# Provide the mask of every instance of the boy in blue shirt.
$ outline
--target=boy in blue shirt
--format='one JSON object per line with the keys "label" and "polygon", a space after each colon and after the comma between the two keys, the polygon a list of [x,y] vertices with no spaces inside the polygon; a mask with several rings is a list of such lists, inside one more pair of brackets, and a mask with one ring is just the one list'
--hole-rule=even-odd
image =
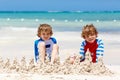
{"label": "boy in blue shirt", "polygon": [[58,57],[58,50],[59,50],[56,39],[52,37],[51,37],[53,33],[52,28],[49,24],[42,24],[38,27],[38,31],[37,35],[39,38],[37,41],[36,39],[34,44],[35,54],[35,59],[37,63],[40,57],[41,62],[44,64],[45,60],[46,55],[47,56],[51,62],[52,65],[54,62]]}

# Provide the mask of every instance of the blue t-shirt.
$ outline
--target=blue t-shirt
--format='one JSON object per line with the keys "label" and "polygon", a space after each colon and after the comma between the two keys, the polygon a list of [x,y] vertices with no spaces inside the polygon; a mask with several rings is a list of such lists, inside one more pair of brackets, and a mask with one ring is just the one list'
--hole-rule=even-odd
{"label": "blue t-shirt", "polygon": [[47,55],[49,59],[51,58],[51,54],[53,46],[53,44],[56,44],[57,42],[55,38],[51,37],[50,39],[45,41],[40,38],[41,39],[35,40],[34,44],[34,48],[35,58],[36,63],[37,62],[39,58],[39,53],[40,55],[39,51],[39,47],[38,46],[41,42],[45,42],[46,52]]}

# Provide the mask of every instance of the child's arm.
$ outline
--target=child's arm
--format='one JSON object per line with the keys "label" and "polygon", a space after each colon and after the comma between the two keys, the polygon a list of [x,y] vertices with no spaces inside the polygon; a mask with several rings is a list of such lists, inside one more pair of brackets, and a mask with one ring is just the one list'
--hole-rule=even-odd
{"label": "child's arm", "polygon": [[35,62],[37,62],[39,58],[38,46],[37,48],[39,40],[36,40],[34,43],[34,50]]}
{"label": "child's arm", "polygon": [[97,41],[98,45],[97,52],[96,50],[97,62],[98,60],[98,59],[103,57],[104,49],[104,45],[102,40],[101,39]]}
{"label": "child's arm", "polygon": [[51,38],[51,39],[53,43],[53,47],[51,57],[51,64],[55,64],[54,63],[58,58],[59,50],[59,46],[57,44],[57,40],[55,38]]}
{"label": "child's arm", "polygon": [[80,49],[80,53],[81,57],[80,61],[83,61],[85,58],[85,52],[84,48],[85,44],[85,42],[84,40],[81,44]]}

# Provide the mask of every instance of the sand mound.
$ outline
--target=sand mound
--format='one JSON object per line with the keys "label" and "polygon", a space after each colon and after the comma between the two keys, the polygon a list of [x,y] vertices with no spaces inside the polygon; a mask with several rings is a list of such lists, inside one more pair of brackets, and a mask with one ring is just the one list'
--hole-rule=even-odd
{"label": "sand mound", "polygon": [[50,64],[50,62],[47,58],[45,61],[46,64],[41,64],[43,63],[39,61],[38,64],[35,65],[34,63],[34,59],[30,59],[28,64],[27,65],[25,57],[22,58],[21,61],[19,61],[15,58],[12,63],[11,63],[9,59],[6,59],[4,62],[0,56],[0,73],[31,73],[46,74],[87,74],[102,75],[109,75],[114,74],[106,67],[105,66],[102,60],[103,59],[99,59],[99,62],[97,63],[92,63],[92,61],[90,60],[92,60],[89,52],[86,53],[86,58],[84,62],[80,62],[80,58],[78,55],[76,58],[74,64],[70,64],[70,60],[69,60],[70,58],[69,57],[62,63],[60,63],[60,58],[54,63],[56,64]]}

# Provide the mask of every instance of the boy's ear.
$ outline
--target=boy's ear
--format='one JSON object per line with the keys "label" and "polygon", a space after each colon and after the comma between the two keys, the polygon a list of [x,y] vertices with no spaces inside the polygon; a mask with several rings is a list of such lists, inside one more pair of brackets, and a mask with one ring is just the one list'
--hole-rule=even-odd
{"label": "boy's ear", "polygon": [[41,37],[41,34],[38,34],[38,37]]}

